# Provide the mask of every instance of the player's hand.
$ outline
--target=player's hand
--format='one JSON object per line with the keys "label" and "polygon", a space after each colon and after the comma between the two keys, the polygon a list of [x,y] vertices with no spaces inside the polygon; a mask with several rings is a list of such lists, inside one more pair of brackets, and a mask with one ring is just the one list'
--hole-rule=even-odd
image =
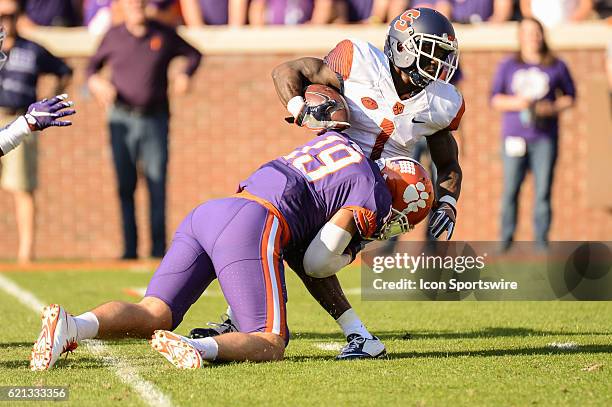
{"label": "player's hand", "polygon": [[290,123],[294,123],[301,127],[306,127],[313,130],[343,130],[350,127],[350,123],[337,121],[331,119],[332,113],[342,108],[335,100],[330,100],[316,105],[312,105],[305,102],[303,98],[299,97],[294,97],[289,103],[287,107],[294,117],[287,117],[286,121]]}
{"label": "player's hand", "polygon": [[68,99],[68,94],[61,94],[49,99],[44,99],[34,103],[29,106],[26,114],[24,115],[29,126],[32,131],[38,131],[53,126],[69,126],[73,123],[68,120],[57,120],[60,118],[72,115],[77,112],[73,109],[66,109],[74,105],[74,103]]}
{"label": "player's hand", "polygon": [[450,240],[452,236],[456,220],[456,209],[450,204],[446,202],[441,202],[438,206],[431,217],[429,228],[431,234],[434,238],[438,239],[443,233],[445,230],[447,233],[446,240]]}
{"label": "player's hand", "polygon": [[302,110],[295,119],[295,123],[300,126],[315,130],[331,130],[335,129],[340,130],[348,128],[350,124],[346,122],[342,122],[331,120],[331,114],[336,110],[334,109],[341,108],[335,100],[329,100],[325,102],[317,105],[311,105],[305,104]]}
{"label": "player's hand", "polygon": [[353,238],[349,243],[344,252],[344,254],[348,254],[352,257],[350,263],[352,263],[355,259],[357,255],[365,246],[367,242],[363,240],[359,234],[356,234]]}

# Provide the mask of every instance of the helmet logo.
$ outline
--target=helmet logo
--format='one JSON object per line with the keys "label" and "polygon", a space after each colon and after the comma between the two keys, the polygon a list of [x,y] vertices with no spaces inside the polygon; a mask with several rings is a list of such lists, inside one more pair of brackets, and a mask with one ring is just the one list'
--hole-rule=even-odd
{"label": "helmet logo", "polygon": [[417,182],[416,185],[412,184],[408,185],[403,194],[403,199],[407,206],[403,211],[405,213],[413,212],[417,212],[421,208],[425,208],[427,205],[426,201],[429,197],[429,193],[425,191],[425,185],[421,182]]}
{"label": "helmet logo", "polygon": [[419,18],[420,14],[421,14],[419,10],[414,9],[410,9],[402,13],[396,21],[394,25],[394,28],[401,32],[407,31],[414,21]]}

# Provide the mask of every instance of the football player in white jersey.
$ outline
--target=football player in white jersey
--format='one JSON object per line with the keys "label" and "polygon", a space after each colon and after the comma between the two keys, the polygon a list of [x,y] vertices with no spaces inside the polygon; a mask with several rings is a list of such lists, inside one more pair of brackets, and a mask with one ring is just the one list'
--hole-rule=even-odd
{"label": "football player in white jersey", "polygon": [[[458,148],[451,131],[457,129],[465,108],[462,96],[449,82],[458,66],[458,46],[453,26],[441,13],[427,8],[417,8],[405,11],[391,22],[386,39],[384,52],[367,42],[349,39],[342,41],[323,59],[307,57],[287,62],[275,68],[272,74],[278,96],[292,115],[291,121],[301,126],[316,128],[333,128],[334,124],[320,106],[311,106],[304,103],[303,92],[307,85],[314,83],[332,86],[344,95],[350,110],[350,128],[342,131],[349,136],[373,159],[397,156],[411,156],[414,144],[425,136],[438,174],[436,189],[437,200],[429,227],[433,236],[438,239],[445,231],[447,240],[451,238],[455,224],[457,200],[460,192],[462,174],[458,159]],[[303,271],[303,253],[284,253],[285,259],[301,278],[312,295],[338,323],[347,338],[348,343],[337,357],[338,359],[375,358],[385,354],[385,346],[366,329],[342,292],[338,279],[334,276],[322,279],[309,278]],[[195,337],[212,335],[237,328],[232,324],[231,309],[223,323],[207,329],[198,328],[191,332]],[[333,103],[328,102],[328,112],[334,109]]]}
{"label": "football player in white jersey", "polygon": [[[39,131],[52,126],[68,126],[72,124],[69,120],[58,120],[59,118],[75,114],[75,110],[66,108],[73,106],[73,102],[68,100],[68,95],[62,94],[49,99],[44,99],[30,105],[26,113],[15,120],[0,130],[0,156],[2,156],[18,146],[26,136],[35,131]],[[1,70],[8,58],[4,52],[0,51],[0,68]],[[4,30],[0,26],[0,50],[5,37]]]}

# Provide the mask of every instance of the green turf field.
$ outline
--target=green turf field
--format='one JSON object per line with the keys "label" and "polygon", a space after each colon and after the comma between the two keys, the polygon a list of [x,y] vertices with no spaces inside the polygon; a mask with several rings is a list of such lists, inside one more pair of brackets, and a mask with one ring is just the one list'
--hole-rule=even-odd
{"label": "green turf field", "polygon": [[[0,385],[70,385],[70,401],[61,405],[103,405],[114,402],[124,405],[147,405],[132,388],[122,382],[115,373],[117,362],[125,364],[167,396],[173,406],[308,405],[492,406],[612,406],[612,303],[546,302],[361,302],[359,294],[348,295],[354,306],[369,326],[386,344],[389,355],[388,360],[336,362],[334,356],[343,339],[335,324],[310,297],[297,278],[288,271],[288,318],[292,336],[284,362],[210,365],[198,371],[179,371],[151,349],[145,340],[107,342],[110,353],[106,358],[93,354],[88,346],[82,346],[47,372],[33,373],[28,370],[29,350],[39,330],[39,316],[0,290]],[[35,272],[2,274],[33,294],[43,302],[57,302],[73,313],[80,313],[101,302],[112,299],[135,300],[123,291],[129,288],[145,287],[150,276],[148,272],[113,271],[109,272]],[[209,320],[218,320],[226,305],[215,284],[187,315],[177,332],[185,334],[192,327]],[[344,287],[354,293],[359,285],[359,271],[353,268],[341,272]],[[553,348],[550,343],[573,343],[572,349]]]}

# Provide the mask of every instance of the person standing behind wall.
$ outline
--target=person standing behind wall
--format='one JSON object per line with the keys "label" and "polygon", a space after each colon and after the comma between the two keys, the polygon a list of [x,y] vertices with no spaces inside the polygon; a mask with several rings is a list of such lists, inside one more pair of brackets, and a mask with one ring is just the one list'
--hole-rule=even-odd
{"label": "person standing behind wall", "polygon": [[[20,37],[17,28],[17,23],[20,13],[19,5],[16,0],[0,0],[0,23],[4,28],[6,36],[2,49],[9,55],[4,69],[0,73],[0,123],[9,122],[26,112],[29,105],[37,100],[36,90],[39,76],[48,73],[55,75],[58,79],[55,94],[62,93],[70,80],[73,71],[62,60],[54,56],[41,46],[33,42]],[[33,133],[24,138],[23,142],[9,155],[2,157],[2,174],[0,180],[3,189],[10,191],[14,197],[19,238],[18,260],[21,264],[30,262],[34,256],[35,201],[34,194],[38,184],[37,173],[37,156],[38,152],[37,133]]]}
{"label": "person standing behind wall", "polygon": [[535,239],[539,247],[543,249],[548,246],[548,236],[551,220],[551,188],[557,155],[558,135],[558,115],[573,105],[576,93],[573,80],[565,63],[550,52],[542,25],[537,19],[526,18],[519,25],[519,52],[501,63],[493,82],[492,105],[497,110],[503,112],[502,131],[503,135],[504,185],[502,200],[502,220],[501,231],[502,249],[507,250],[513,241],[516,224],[520,188],[528,169],[533,172],[535,184],[535,208],[534,219]]}
{"label": "person standing behind wall", "polygon": [[[186,69],[173,78],[173,87],[176,94],[186,94],[189,88],[191,77],[199,65],[202,55],[178,35],[175,30],[145,17],[145,0],[118,0],[124,16],[124,23],[113,27],[106,33],[97,51],[90,61],[87,70],[89,88],[96,99],[109,109],[109,124],[113,157],[117,177],[123,224],[123,236],[124,244],[123,259],[137,259],[137,229],[135,215],[134,195],[137,181],[137,165],[140,160],[149,191],[152,248],[151,257],[163,257],[166,245],[165,215],[169,112],[168,89],[168,66],[173,58],[184,55],[187,59]],[[106,64],[110,65],[111,77],[110,82],[97,72]]]}

